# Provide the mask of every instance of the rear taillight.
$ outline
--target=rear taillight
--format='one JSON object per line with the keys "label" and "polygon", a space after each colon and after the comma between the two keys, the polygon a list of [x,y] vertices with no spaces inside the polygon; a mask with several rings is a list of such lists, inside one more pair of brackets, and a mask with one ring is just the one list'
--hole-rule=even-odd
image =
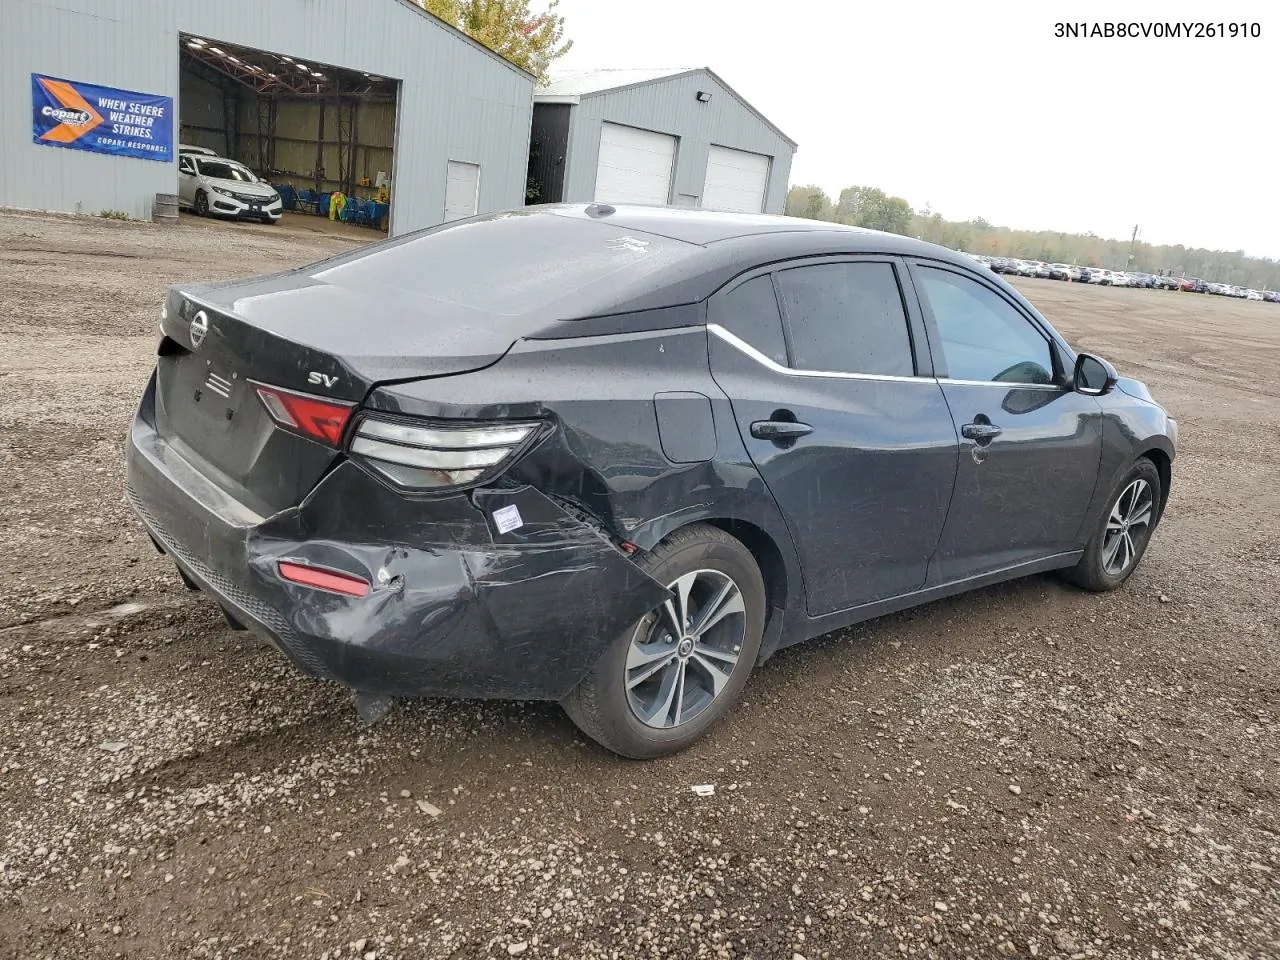
{"label": "rear taillight", "polygon": [[351,453],[399,486],[420,489],[437,489],[469,484],[501,472],[527,444],[537,428],[537,423],[506,422],[489,424],[454,423],[439,421],[413,423],[370,416],[358,422],[351,445]]}
{"label": "rear taillight", "polygon": [[260,400],[275,422],[287,429],[333,447],[339,446],[345,427],[353,409],[353,404],[313,396],[254,382],[253,386]]}

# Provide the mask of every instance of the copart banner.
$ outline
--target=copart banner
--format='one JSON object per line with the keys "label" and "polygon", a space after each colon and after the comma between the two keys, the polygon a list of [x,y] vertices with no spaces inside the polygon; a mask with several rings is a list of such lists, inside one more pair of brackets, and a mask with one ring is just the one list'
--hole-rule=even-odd
{"label": "copart banner", "polygon": [[37,144],[165,162],[173,161],[173,98],[32,74],[33,140]]}

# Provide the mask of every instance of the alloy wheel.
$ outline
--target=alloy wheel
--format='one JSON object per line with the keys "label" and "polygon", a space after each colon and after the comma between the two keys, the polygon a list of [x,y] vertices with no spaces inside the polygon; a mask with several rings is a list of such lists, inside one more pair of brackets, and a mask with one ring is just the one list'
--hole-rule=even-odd
{"label": "alloy wheel", "polygon": [[1109,576],[1118,576],[1124,573],[1135,561],[1144,540],[1149,534],[1154,516],[1154,498],[1152,488],[1148,481],[1139,477],[1126,486],[1113,506],[1107,521],[1102,552],[1103,568]]}
{"label": "alloy wheel", "polygon": [[738,663],[746,631],[746,608],[741,590],[733,579],[719,570],[699,569],[683,575],[667,586],[676,596],[640,622],[627,652],[625,684],[628,702],[635,717],[647,726],[668,730],[692,721],[716,700],[726,687]]}

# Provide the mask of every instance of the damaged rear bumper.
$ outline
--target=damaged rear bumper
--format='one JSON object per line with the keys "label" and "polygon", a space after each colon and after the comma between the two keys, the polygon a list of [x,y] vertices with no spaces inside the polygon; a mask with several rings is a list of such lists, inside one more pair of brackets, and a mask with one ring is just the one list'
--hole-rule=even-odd
{"label": "damaged rear bumper", "polygon": [[[146,414],[147,397],[127,441],[127,497],[155,541],[196,585],[221,605],[231,618],[268,639],[307,674],[339,682],[359,692],[395,696],[432,696],[560,700],[571,691],[622,629],[670,596],[666,588],[644,573],[612,542],[530,486],[483,489],[441,498],[405,498],[348,460],[332,470],[299,507],[261,518],[222,492],[196,465],[196,458],[158,435]],[[279,576],[280,561],[312,565],[367,580],[371,586],[366,596],[353,597],[296,584]],[[515,505],[522,525],[504,534],[492,519],[496,510]]]}

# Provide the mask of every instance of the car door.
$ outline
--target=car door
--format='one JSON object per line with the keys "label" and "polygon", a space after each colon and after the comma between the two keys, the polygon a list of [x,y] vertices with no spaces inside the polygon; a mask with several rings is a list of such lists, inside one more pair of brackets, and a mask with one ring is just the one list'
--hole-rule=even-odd
{"label": "car door", "polygon": [[191,157],[183,155],[179,157],[178,172],[178,194],[182,203],[189,206],[194,202],[194,197],[197,180],[194,162]]}
{"label": "car door", "polygon": [[1061,355],[1037,320],[994,285],[959,267],[914,260],[910,268],[932,346],[932,360],[958,433],[960,450],[954,494],[931,574],[931,585],[965,578],[1076,549],[1099,471],[1102,429],[1101,406],[1095,398],[1077,392],[1070,386]]}
{"label": "car door", "polygon": [[730,399],[742,441],[785,520],[800,559],[809,615],[817,616],[920,589],[942,530],[956,470],[956,434],[940,387],[933,378],[917,306],[908,312],[903,294],[904,264],[890,257],[846,257],[786,265],[742,277],[713,297],[708,307],[711,366],[714,377]]}

